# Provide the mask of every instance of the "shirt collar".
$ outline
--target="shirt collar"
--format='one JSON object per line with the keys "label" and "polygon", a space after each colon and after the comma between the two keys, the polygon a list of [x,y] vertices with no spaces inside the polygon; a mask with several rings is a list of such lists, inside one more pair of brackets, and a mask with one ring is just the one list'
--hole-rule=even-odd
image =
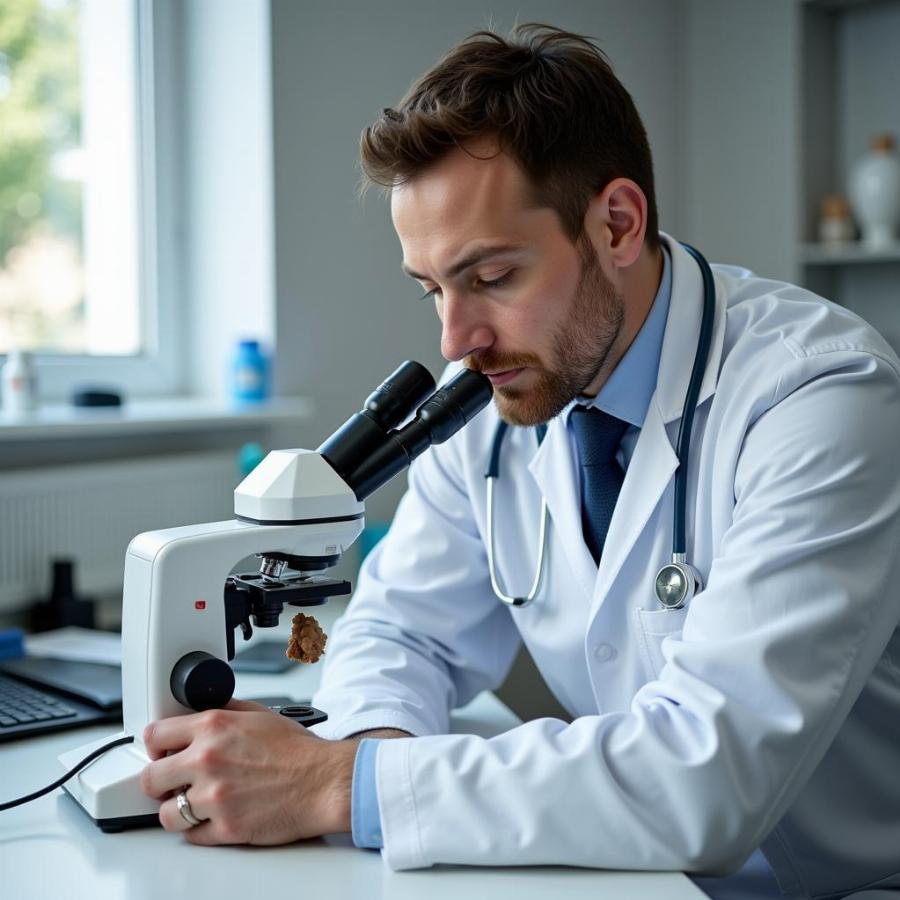
{"label": "shirt collar", "polygon": [[650,402],[656,388],[662,345],[665,332],[672,287],[672,269],[668,249],[663,245],[663,271],[659,288],[647,317],[634,340],[595,398],[577,398],[576,403],[600,409],[639,428],[643,425]]}

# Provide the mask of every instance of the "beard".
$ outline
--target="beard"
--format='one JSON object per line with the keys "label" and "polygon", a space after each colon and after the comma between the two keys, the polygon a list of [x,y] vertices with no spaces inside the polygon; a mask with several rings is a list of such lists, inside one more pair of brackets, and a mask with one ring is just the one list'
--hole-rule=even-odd
{"label": "beard", "polygon": [[624,321],[624,300],[604,274],[594,248],[585,237],[577,242],[581,261],[581,272],[571,313],[552,337],[552,358],[546,365],[535,354],[489,353],[477,358],[467,357],[464,362],[465,367],[479,371],[506,371],[519,368],[531,368],[538,373],[537,384],[527,389],[503,386],[494,389],[494,400],[500,417],[511,425],[532,426],[548,421],[557,415],[596,378],[606,361]]}

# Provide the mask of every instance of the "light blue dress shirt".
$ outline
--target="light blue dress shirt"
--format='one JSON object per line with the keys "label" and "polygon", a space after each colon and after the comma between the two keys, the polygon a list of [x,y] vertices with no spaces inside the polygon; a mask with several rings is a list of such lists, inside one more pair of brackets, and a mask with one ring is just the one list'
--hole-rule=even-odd
{"label": "light blue dress shirt", "polygon": [[378,805],[375,772],[376,755],[379,743],[378,739],[367,738],[360,741],[355,759],[352,782],[351,811],[352,838],[355,845],[362,848],[383,848],[383,839]]}

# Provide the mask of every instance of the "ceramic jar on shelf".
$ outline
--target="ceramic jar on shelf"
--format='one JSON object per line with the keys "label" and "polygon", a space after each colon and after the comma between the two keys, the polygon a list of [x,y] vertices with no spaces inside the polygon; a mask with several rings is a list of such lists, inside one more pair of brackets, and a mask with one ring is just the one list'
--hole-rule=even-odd
{"label": "ceramic jar on shelf", "polygon": [[856,162],[851,172],[849,193],[855,217],[860,227],[862,243],[870,250],[884,250],[897,242],[897,227],[900,222],[900,159],[896,151],[896,143],[893,135],[885,133],[875,136],[872,140],[869,152]]}

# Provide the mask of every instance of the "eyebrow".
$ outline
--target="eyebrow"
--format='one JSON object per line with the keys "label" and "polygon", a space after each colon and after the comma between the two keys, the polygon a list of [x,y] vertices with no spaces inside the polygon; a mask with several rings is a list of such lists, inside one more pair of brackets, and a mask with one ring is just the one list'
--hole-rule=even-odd
{"label": "eyebrow", "polygon": [[[448,269],[446,277],[452,278],[469,268],[488,259],[508,253],[521,251],[525,249],[525,244],[507,244],[501,245],[477,246],[464,257],[456,262]],[[403,261],[401,268],[405,274],[416,280],[429,280],[427,276],[415,272]]]}

